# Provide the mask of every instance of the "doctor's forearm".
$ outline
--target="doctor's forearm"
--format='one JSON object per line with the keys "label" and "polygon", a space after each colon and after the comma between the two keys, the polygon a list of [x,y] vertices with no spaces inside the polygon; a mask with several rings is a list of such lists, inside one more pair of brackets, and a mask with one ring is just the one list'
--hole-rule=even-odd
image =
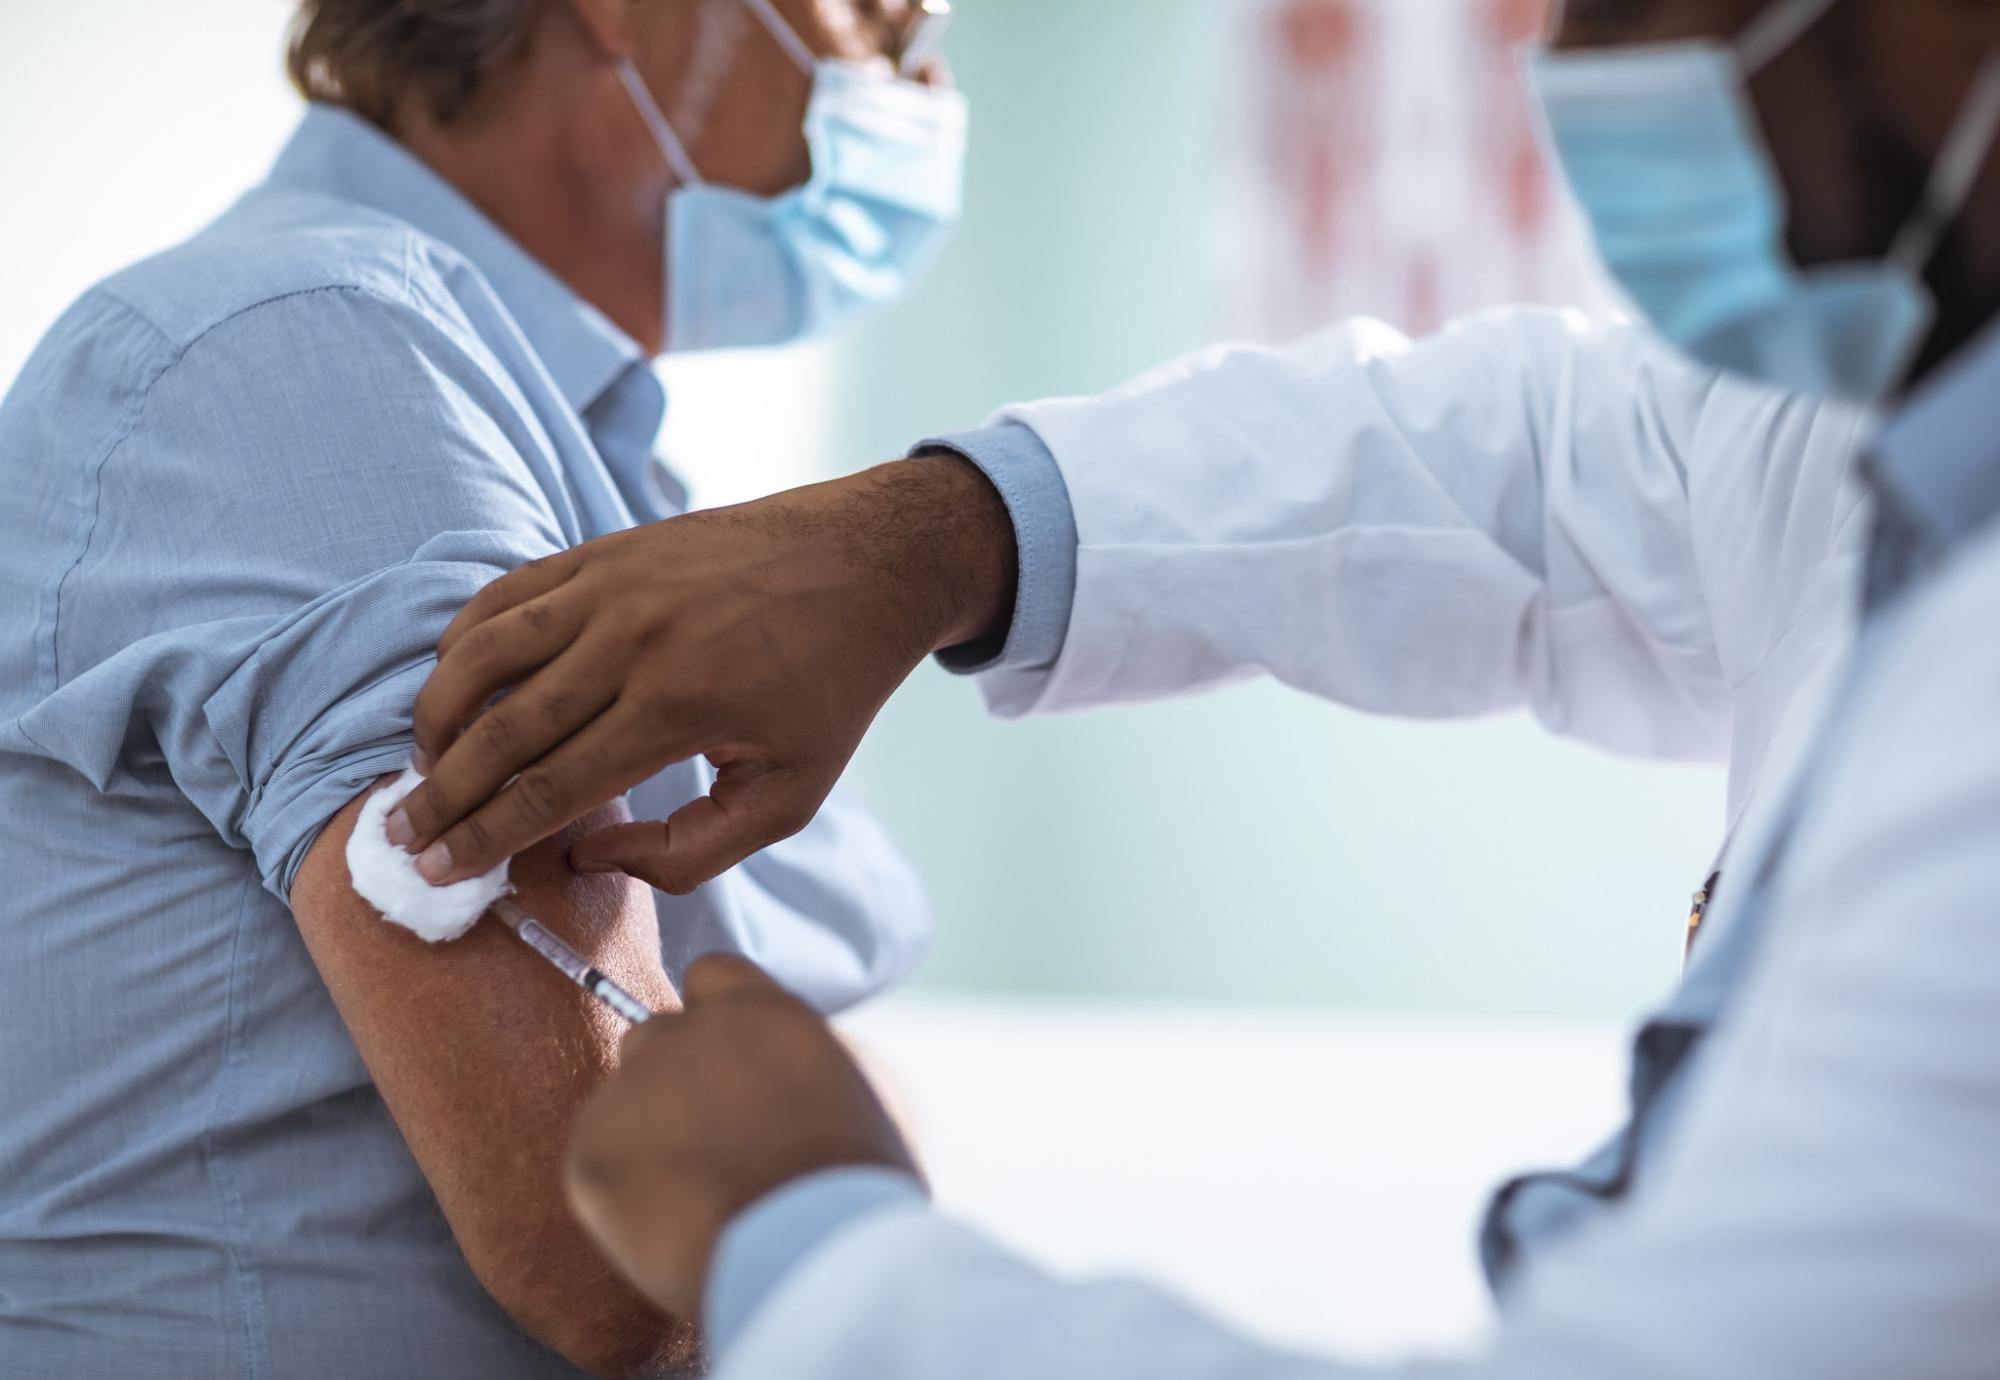
{"label": "doctor's forearm", "polygon": [[923,442],[913,449],[919,455],[949,452],[976,466],[1000,497],[1010,523],[1017,584],[1009,620],[985,638],[945,649],[938,659],[949,670],[968,674],[992,669],[1035,670],[1054,665],[1066,638],[1077,581],[1078,531],[1066,483],[1051,451],[1029,427],[1016,423],[1007,423]]}
{"label": "doctor's forearm", "polygon": [[[977,467],[953,452],[934,449],[838,482],[853,489],[843,503],[854,538],[847,553],[856,565],[875,565],[884,582],[884,609],[901,609],[923,620],[923,637],[935,650],[1005,637],[1016,599],[1016,566],[1012,520],[998,490]],[[838,498],[830,506],[837,513],[843,502]]]}

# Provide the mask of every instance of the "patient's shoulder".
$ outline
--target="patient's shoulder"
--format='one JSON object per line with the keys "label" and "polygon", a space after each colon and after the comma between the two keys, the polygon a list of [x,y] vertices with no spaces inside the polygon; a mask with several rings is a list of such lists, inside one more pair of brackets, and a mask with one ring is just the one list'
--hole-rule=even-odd
{"label": "patient's shoulder", "polygon": [[546,443],[494,320],[499,308],[483,277],[456,251],[397,218],[325,193],[262,188],[188,240],[107,278],[82,296],[42,339],[0,410],[0,454],[19,453],[66,475],[97,473],[106,454],[134,457],[201,432],[202,464],[221,470],[235,454],[264,482],[275,476],[281,458],[321,464],[326,446],[350,449],[370,425],[391,430],[405,443],[418,432],[466,437],[488,456]]}
{"label": "patient's shoulder", "polygon": [[167,347],[182,351],[229,320],[264,307],[321,294],[342,294],[431,318],[454,315],[450,280],[464,268],[456,253],[401,220],[356,203],[324,194],[258,189],[190,239],[114,274],[92,293],[123,306],[158,334]]}

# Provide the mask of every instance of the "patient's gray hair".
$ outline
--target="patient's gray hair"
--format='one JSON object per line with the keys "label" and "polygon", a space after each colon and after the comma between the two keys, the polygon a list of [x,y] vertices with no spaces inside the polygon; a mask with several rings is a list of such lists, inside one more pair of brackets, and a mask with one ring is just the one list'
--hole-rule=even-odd
{"label": "patient's gray hair", "polygon": [[405,97],[416,97],[439,124],[449,123],[465,110],[488,77],[522,50],[544,0],[301,0],[291,30],[287,65],[293,82],[306,98],[344,105],[385,128]]}
{"label": "patient's gray hair", "polygon": [[[289,37],[288,70],[294,85],[309,99],[342,105],[385,128],[404,99],[416,97],[433,120],[447,125],[465,110],[490,76],[522,51],[544,0],[300,0]],[[701,0],[694,45],[680,90],[667,113],[684,140],[697,140],[713,116],[751,22],[741,0]]]}

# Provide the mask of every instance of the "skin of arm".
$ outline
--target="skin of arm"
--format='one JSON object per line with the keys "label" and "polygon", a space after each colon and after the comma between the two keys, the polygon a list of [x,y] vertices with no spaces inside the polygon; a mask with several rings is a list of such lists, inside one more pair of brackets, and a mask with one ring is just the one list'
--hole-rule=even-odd
{"label": "skin of arm", "polygon": [[[657,1311],[624,1283],[572,1217],[563,1195],[562,1158],[577,1111],[616,1067],[624,1025],[488,917],[458,941],[433,946],[387,921],[351,889],[344,851],[365,794],[332,818],[300,868],[290,899],[301,933],[375,1083],[438,1200],[463,1254],[481,1283],[524,1329],[580,1367],[604,1376],[671,1374],[692,1364],[697,1350],[692,1328]],[[636,995],[658,1010],[678,1010],[679,1001],[661,965],[654,909],[644,887],[620,875],[579,876],[567,863],[567,844],[587,827],[605,828],[628,817],[620,802],[515,857],[510,873],[522,905]]]}

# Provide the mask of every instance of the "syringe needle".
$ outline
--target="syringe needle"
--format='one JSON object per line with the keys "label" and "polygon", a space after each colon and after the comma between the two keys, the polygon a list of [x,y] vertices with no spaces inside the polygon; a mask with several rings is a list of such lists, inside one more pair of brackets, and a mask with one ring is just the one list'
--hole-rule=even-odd
{"label": "syringe needle", "polygon": [[648,1020],[654,1013],[652,1009],[594,966],[571,946],[540,923],[510,898],[504,897],[493,904],[492,912],[525,943],[573,982],[623,1018],[635,1024]]}

